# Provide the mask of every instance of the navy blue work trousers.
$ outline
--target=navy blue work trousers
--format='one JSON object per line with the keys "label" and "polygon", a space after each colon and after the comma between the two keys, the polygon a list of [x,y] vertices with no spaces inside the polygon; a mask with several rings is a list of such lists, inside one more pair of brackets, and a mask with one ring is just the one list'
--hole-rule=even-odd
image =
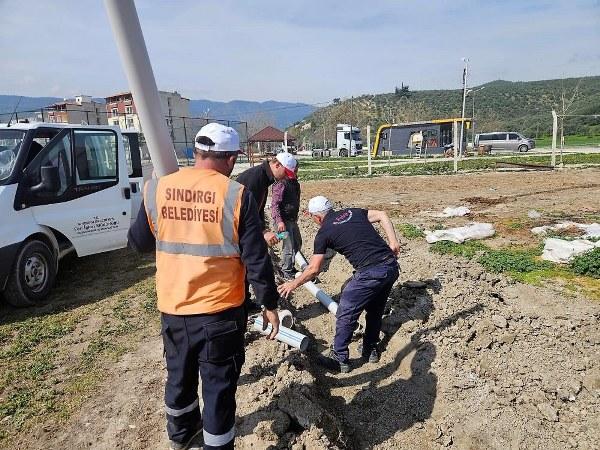
{"label": "navy blue work trousers", "polygon": [[[204,449],[208,450],[221,449],[232,449],[235,436],[235,418],[236,404],[235,397],[240,371],[245,359],[244,350],[244,332],[246,325],[245,307],[241,306],[213,314],[185,315],[161,314],[162,331],[168,376],[165,388],[165,406],[169,439],[176,442],[185,443],[203,427]],[[202,381],[202,390],[203,412],[200,414],[198,393],[199,377]]]}
{"label": "navy blue work trousers", "polygon": [[379,334],[381,329],[383,312],[392,287],[399,275],[398,263],[394,260],[390,262],[368,267],[355,273],[342,292],[336,318],[336,331],[334,341],[334,351],[340,361],[347,362],[349,358],[349,352],[348,347],[351,341],[353,333],[357,327],[359,317],[362,312],[366,310],[366,327],[363,339],[363,354],[369,354],[371,350],[379,341]]}

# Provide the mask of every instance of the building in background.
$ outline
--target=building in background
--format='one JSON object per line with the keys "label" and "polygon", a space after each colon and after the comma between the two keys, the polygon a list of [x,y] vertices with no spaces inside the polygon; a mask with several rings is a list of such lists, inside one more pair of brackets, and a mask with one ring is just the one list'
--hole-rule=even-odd
{"label": "building in background", "polygon": [[94,101],[91,96],[83,95],[79,95],[72,99],[66,99],[62,102],[58,102],[52,105],[48,106],[42,114],[46,113],[48,116],[41,119],[51,123],[66,123],[92,125],[104,125],[108,124],[107,117],[105,111],[105,104]]}
{"label": "building in background", "polygon": [[[186,141],[191,140],[189,135],[193,130],[187,129],[185,119],[190,117],[189,108],[189,104],[190,100],[181,96],[178,92],[171,92],[159,91],[159,95],[163,114],[175,148],[180,153],[184,151],[186,147]],[[122,129],[134,129],[143,134],[143,132],[131,92],[123,92],[106,97],[106,114],[108,118],[108,124],[118,126]],[[192,140],[194,135],[190,135]]]}

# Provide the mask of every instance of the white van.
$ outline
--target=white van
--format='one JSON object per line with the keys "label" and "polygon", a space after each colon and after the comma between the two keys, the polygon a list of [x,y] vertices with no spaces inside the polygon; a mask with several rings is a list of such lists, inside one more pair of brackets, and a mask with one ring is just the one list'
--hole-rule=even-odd
{"label": "white van", "polygon": [[127,232],[139,209],[142,197],[143,178],[137,133],[122,133],[118,127],[43,123],[18,123],[9,126],[0,124],[0,264],[0,291],[8,302],[15,306],[28,306],[42,301],[48,294],[54,282],[60,259],[73,250],[79,257],[122,248],[127,245]]}
{"label": "white van", "polygon": [[491,133],[481,133],[476,135],[475,142],[475,147],[482,145],[489,145],[492,152],[513,152],[517,151],[522,152],[526,152],[535,147],[535,141],[520,134],[515,132],[495,132]]}

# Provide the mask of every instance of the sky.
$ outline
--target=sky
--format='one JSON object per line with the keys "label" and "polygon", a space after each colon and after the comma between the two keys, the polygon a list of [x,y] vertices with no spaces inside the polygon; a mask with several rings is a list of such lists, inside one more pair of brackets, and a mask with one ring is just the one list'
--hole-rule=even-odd
{"label": "sky", "polygon": [[[389,92],[402,83],[409,85],[411,90],[460,88],[464,56],[469,60],[469,85],[474,86],[498,79],[521,81],[600,75],[600,0],[489,0],[473,1],[349,0],[342,2],[330,0],[265,1],[201,0],[137,0],[136,4],[152,65],[159,89],[179,92],[188,98],[227,101],[236,99],[259,101],[273,100],[306,102],[319,105],[335,98]],[[0,0],[0,94],[70,97],[80,94],[102,97],[129,89],[102,0]]]}

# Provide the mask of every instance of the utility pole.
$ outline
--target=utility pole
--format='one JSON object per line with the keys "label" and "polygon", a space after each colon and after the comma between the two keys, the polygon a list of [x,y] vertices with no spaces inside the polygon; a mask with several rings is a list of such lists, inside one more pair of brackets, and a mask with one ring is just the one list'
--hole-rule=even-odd
{"label": "utility pole", "polygon": [[348,157],[352,156],[351,155],[353,138],[353,127],[352,123],[353,117],[353,97],[352,95],[350,104],[351,108],[350,117],[350,140],[348,152]]}
{"label": "utility pole", "polygon": [[461,158],[463,154],[463,140],[464,128],[465,110],[467,87],[468,65],[468,58],[464,57],[462,59],[464,63],[463,76],[463,93],[461,123],[460,133],[459,150],[459,154]]}
{"label": "utility pole", "polygon": [[367,125],[366,129],[367,137],[367,146],[368,166],[368,173],[369,177],[372,173],[371,158],[371,132],[370,125]]}
{"label": "utility pole", "polygon": [[551,163],[552,167],[555,167],[556,163],[556,146],[557,136],[558,120],[556,111],[553,108],[552,112],[553,122],[552,148]]}

